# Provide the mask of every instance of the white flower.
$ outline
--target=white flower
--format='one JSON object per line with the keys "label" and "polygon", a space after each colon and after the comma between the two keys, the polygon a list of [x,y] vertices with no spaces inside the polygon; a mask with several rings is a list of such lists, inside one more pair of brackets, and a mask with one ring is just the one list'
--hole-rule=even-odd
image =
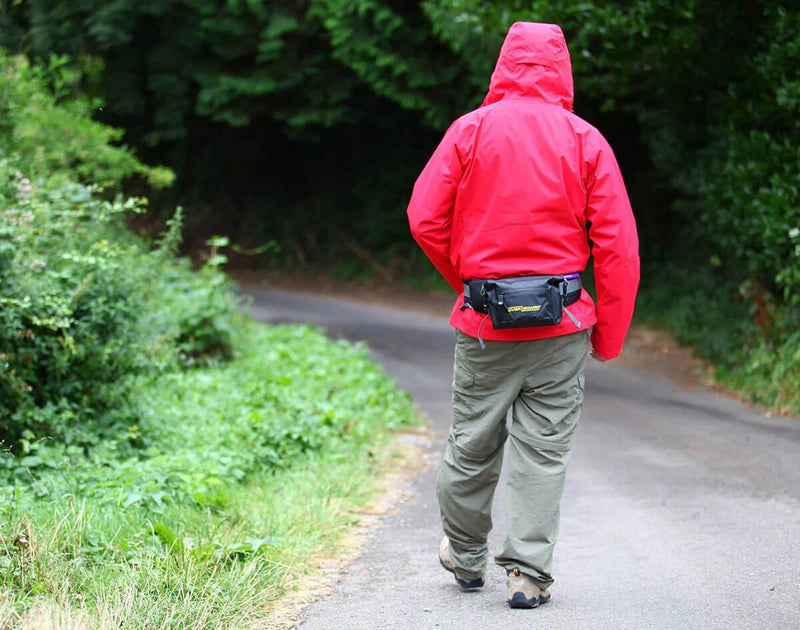
{"label": "white flower", "polygon": [[800,237],[800,227],[794,227],[789,230],[788,234],[791,239],[794,239]]}

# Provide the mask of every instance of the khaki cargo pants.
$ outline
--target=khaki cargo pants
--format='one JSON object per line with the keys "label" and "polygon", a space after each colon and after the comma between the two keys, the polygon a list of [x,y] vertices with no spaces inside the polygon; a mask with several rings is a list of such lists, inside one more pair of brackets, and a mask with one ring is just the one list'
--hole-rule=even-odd
{"label": "khaki cargo pants", "polygon": [[[517,342],[487,341],[483,351],[477,340],[457,331],[453,391],[453,424],[438,478],[438,495],[444,530],[450,541],[451,559],[460,577],[469,580],[485,574],[488,553],[487,538],[492,526],[491,509],[495,488],[500,475],[505,441],[509,441],[507,494],[508,530],[502,550],[494,559],[508,571],[515,569],[530,576],[542,589],[552,585],[551,563],[559,525],[559,510],[572,436],[582,408],[584,383],[583,371],[590,345],[588,331],[547,339]],[[510,432],[506,420],[509,408],[513,411]]]}

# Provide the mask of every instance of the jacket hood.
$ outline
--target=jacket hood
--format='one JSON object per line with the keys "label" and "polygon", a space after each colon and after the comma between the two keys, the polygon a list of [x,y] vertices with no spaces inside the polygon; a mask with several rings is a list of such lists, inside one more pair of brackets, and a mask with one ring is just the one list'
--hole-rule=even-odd
{"label": "jacket hood", "polygon": [[511,26],[501,48],[495,69],[491,77],[489,91],[481,105],[488,105],[507,97],[522,96],[530,96],[539,98],[549,103],[560,105],[571,112],[574,98],[573,80],[569,53],[564,36],[560,27],[552,24],[525,22],[517,22]]}

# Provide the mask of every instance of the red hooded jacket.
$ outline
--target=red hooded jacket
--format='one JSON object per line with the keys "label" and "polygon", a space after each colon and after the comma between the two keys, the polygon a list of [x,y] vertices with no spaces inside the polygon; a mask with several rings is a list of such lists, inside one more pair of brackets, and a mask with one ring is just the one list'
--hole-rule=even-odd
{"label": "red hooded jacket", "polygon": [[[638,237],[633,215],[619,168],[610,146],[596,129],[572,113],[573,83],[569,54],[562,31],[556,24],[514,23],[505,39],[483,105],[454,121],[417,180],[407,209],[412,235],[441,274],[459,295],[449,321],[455,328],[476,338],[485,314],[463,309],[463,280],[582,272],[593,254],[597,307],[586,291],[569,309],[585,330],[594,325],[591,341],[596,352],[607,360],[619,356],[632,316],[639,279]],[[568,316],[557,326],[494,330],[490,317],[483,322],[480,335],[486,340],[529,340],[574,333],[579,329]]]}

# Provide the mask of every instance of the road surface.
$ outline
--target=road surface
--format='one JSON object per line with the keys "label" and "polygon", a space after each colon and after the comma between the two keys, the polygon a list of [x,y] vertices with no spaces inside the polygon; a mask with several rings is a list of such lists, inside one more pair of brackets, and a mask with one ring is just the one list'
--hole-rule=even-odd
{"label": "road surface", "polygon": [[[800,420],[769,417],[716,394],[687,390],[640,372],[588,362],[584,412],[575,437],[562,508],[561,532],[555,555],[552,601],[536,610],[509,610],[505,604],[505,575],[491,563],[484,590],[464,594],[438,563],[437,551],[441,533],[435,495],[435,470],[424,472],[413,482],[413,496],[383,522],[338,584],[332,596],[307,608],[301,630],[492,630],[500,628],[674,630],[800,629]],[[454,333],[444,319],[332,298],[277,291],[247,290],[253,299],[251,314],[265,322],[303,321],[324,327],[331,336],[367,341],[387,373],[412,394],[436,436],[435,451],[442,452],[449,427]],[[503,479],[496,494],[491,551],[498,549],[505,529]]]}

